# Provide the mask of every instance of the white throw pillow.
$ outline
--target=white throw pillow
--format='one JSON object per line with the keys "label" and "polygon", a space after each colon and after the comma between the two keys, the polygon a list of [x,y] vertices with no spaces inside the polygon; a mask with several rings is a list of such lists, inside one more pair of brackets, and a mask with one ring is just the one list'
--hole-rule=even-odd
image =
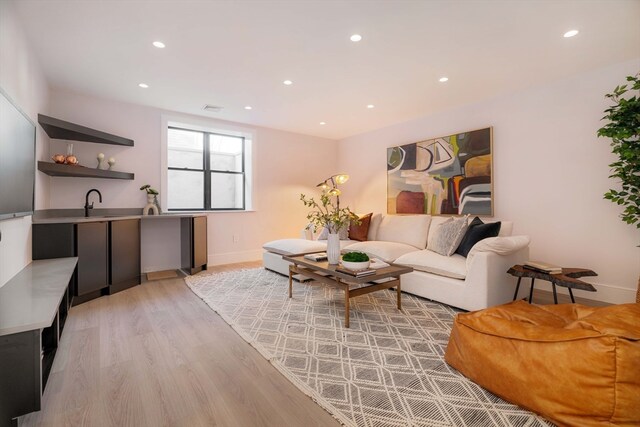
{"label": "white throw pillow", "polygon": [[302,239],[282,239],[276,240],[264,244],[263,247],[266,251],[276,253],[282,255],[304,254],[326,250],[326,241],[317,241]]}
{"label": "white throw pillow", "polygon": [[411,267],[418,271],[422,271],[456,279],[465,279],[467,272],[466,258],[459,254],[455,254],[449,257],[441,255],[429,250],[422,250],[408,253],[396,259],[395,263]]}
{"label": "white throw pillow", "polygon": [[427,237],[431,216],[427,215],[387,215],[382,218],[377,233],[376,240],[380,241],[395,242],[410,245],[420,249],[425,249],[427,242]]}
{"label": "white throw pillow", "polygon": [[377,240],[377,234],[380,224],[384,215],[377,213],[372,216],[370,223],[367,239],[368,241]]}
{"label": "white throw pillow", "polygon": [[428,236],[427,248],[433,246],[433,242],[437,233],[438,228],[443,224],[449,222],[453,221],[453,217],[449,216],[434,216],[431,220]]}
{"label": "white throw pillow", "polygon": [[416,251],[415,247],[403,243],[383,241],[367,241],[363,242],[359,242],[348,245],[344,248],[344,252],[363,252],[372,257],[379,258],[386,262],[394,262],[396,258],[408,253]]}
{"label": "white throw pillow", "polygon": [[435,234],[429,243],[428,249],[445,256],[451,256],[455,251],[463,238],[468,226],[468,214],[467,216],[443,223],[437,229]]}

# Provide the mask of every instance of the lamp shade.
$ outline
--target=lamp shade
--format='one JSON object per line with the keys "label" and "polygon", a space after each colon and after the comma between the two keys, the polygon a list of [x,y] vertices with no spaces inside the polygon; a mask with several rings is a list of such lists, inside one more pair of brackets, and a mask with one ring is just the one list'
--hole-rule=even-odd
{"label": "lamp shade", "polygon": [[345,174],[339,174],[335,176],[335,180],[336,184],[340,185],[345,183],[349,179],[349,175]]}
{"label": "lamp shade", "polygon": [[339,189],[335,188],[329,190],[327,194],[331,196],[339,196],[341,193]]}

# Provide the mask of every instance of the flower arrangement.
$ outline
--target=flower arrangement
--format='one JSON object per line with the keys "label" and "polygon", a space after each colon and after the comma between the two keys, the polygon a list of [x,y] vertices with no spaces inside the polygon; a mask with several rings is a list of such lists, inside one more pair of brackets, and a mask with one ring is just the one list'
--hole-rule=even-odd
{"label": "flower arrangement", "polygon": [[340,229],[347,226],[352,222],[358,224],[360,223],[358,216],[351,211],[348,207],[344,208],[339,208],[339,193],[336,189],[331,190],[323,189],[318,203],[313,197],[309,198],[303,194],[300,195],[300,199],[306,207],[315,209],[308,213],[307,217],[315,233],[320,228],[326,226],[331,234],[337,234]]}
{"label": "flower arrangement", "polygon": [[159,195],[159,192],[153,188],[148,184],[141,186],[140,188],[141,192],[143,190],[145,190],[147,194],[150,194],[155,196]]}

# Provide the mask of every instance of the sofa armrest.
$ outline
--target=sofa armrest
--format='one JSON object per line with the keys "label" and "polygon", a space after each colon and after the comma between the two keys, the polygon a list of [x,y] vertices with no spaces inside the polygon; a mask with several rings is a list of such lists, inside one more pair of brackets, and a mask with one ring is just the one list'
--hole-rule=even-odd
{"label": "sofa armrest", "polygon": [[467,269],[470,269],[476,256],[481,253],[493,253],[502,256],[504,256],[516,253],[529,246],[530,240],[530,236],[521,235],[516,236],[494,237],[481,240],[473,246],[467,257]]}

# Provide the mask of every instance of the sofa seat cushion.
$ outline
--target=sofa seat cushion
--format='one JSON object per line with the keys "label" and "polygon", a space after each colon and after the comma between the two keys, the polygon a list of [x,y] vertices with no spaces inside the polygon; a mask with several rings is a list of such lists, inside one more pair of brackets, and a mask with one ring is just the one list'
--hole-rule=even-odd
{"label": "sofa seat cushion", "polygon": [[350,244],[344,247],[344,252],[363,252],[372,257],[379,258],[386,262],[394,262],[399,257],[411,252],[418,251],[415,247],[410,245],[396,242],[380,241],[366,241],[364,242],[359,242]]}
{"label": "sofa seat cushion", "polygon": [[445,356],[447,362],[471,380],[504,399],[540,414],[559,425],[569,426],[640,425],[640,321],[640,304],[626,304],[603,307],[588,307],[577,304],[538,306],[518,301],[509,304],[469,313],[460,314],[456,317]]}
{"label": "sofa seat cushion", "polygon": [[456,279],[465,279],[467,272],[466,258],[458,254],[450,256],[444,256],[430,250],[422,250],[405,254],[396,259],[394,263],[412,267],[416,270]]}
{"label": "sofa seat cushion", "polygon": [[326,247],[327,241],[319,241],[300,239],[282,239],[276,240],[264,244],[263,247],[266,251],[276,253],[282,255],[303,254],[321,251],[325,251]]}

